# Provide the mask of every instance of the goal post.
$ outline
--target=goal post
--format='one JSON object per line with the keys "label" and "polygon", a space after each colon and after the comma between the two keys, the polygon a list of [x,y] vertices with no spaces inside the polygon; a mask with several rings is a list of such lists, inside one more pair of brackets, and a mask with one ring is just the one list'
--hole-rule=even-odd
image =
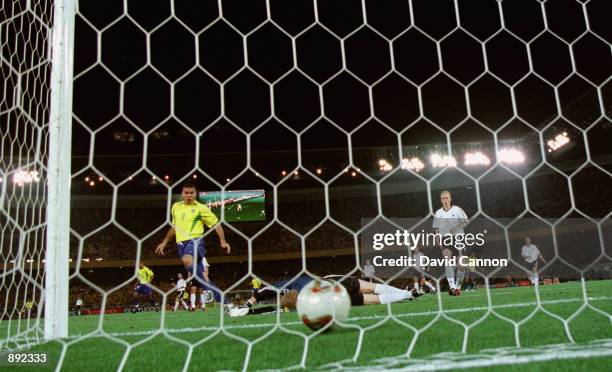
{"label": "goal post", "polygon": [[49,156],[47,169],[48,179],[47,229],[45,263],[44,320],[44,339],[51,340],[68,336],[69,247],[70,221],[71,144],[72,106],[72,93],[74,42],[75,0],[56,0],[54,6],[52,38],[52,56],[49,129]]}

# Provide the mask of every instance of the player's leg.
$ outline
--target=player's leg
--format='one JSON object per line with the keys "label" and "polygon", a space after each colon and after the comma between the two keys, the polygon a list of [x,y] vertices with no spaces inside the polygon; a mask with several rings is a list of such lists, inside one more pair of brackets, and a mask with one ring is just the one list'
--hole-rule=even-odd
{"label": "player's leg", "polygon": [[[357,296],[352,296],[351,297],[352,306],[366,305],[377,304],[386,304],[409,300],[416,298],[414,291],[410,291],[402,290],[402,293],[384,293],[379,295],[375,294],[357,294]],[[359,296],[362,298],[361,303],[360,303],[352,298]]]}
{"label": "player's leg", "polygon": [[202,286],[199,290],[200,305],[201,309],[206,310],[206,289],[203,287]]}
{"label": "player's leg", "polygon": [[[455,267],[451,265],[447,264],[445,266],[445,272],[449,286],[449,295],[455,295],[455,293],[454,289],[456,288],[455,275]],[[451,250],[448,248],[443,248],[442,253],[443,257],[446,259],[451,259],[453,256]]]}
{"label": "player's leg", "polygon": [[458,264],[457,266],[456,279],[456,283],[455,288],[457,293],[455,294],[460,294],[460,290],[463,284],[465,278],[466,272],[467,267],[463,264],[461,258],[465,255],[463,254],[463,250],[458,250],[457,256],[456,254]]}
{"label": "player's leg", "polygon": [[189,311],[194,311],[196,307],[196,292],[197,288],[195,284],[192,283],[191,287],[190,288],[190,304]]}
{"label": "player's leg", "polygon": [[151,287],[147,285],[146,288],[146,294],[147,298],[153,307],[157,307],[157,303],[154,296],[153,291]]}
{"label": "player's leg", "polygon": [[183,299],[184,291],[185,290],[180,290],[176,292],[175,302],[174,309],[173,311],[177,311],[179,306],[179,301],[186,309],[187,307]]}
{"label": "player's leg", "polygon": [[537,258],[533,265],[532,271],[533,285],[535,286],[539,285],[538,267],[538,263]]}
{"label": "player's leg", "polygon": [[350,295],[357,294],[363,295],[364,300],[364,304],[383,304],[396,302],[410,299],[420,296],[418,290],[413,289],[409,290],[397,288],[390,285],[373,283],[350,277],[341,282],[346,288]]}
{"label": "player's leg", "polygon": [[132,302],[133,312],[137,311],[139,308],[140,302],[140,298],[141,286],[139,283],[134,289]]}
{"label": "player's leg", "polygon": [[346,288],[349,293],[373,294],[392,293],[405,292],[404,289],[397,288],[390,285],[384,284],[372,283],[359,279],[349,277],[341,281],[341,284]]}

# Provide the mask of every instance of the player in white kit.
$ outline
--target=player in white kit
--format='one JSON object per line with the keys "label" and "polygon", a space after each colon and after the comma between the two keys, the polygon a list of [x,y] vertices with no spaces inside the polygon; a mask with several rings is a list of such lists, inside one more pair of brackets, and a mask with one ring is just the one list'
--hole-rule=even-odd
{"label": "player in white kit", "polygon": [[[442,207],[436,211],[433,223],[434,232],[443,236],[449,234],[454,235],[463,234],[463,228],[467,225],[469,220],[463,209],[458,206],[451,204],[452,200],[450,191],[445,190],[440,193]],[[455,276],[455,267],[447,264],[445,268],[446,277],[449,284],[449,295],[456,296],[461,294],[460,288],[465,276],[466,267],[459,266]],[[454,252],[455,248],[450,246],[442,247],[442,253],[445,259],[455,256]],[[458,258],[464,255],[461,250],[456,250]]]}
{"label": "player in white kit", "polygon": [[544,265],[546,262],[539,250],[531,241],[529,237],[524,238],[524,244],[521,249],[521,255],[530,266],[532,271],[530,277],[531,285],[535,286],[539,284],[538,269],[538,259],[540,259]]}
{"label": "player in white kit", "polygon": [[179,301],[183,306],[187,311],[189,309],[187,305],[184,300],[184,295],[187,285],[186,281],[183,278],[182,273],[178,273],[178,278],[175,289],[176,291],[176,296],[175,300],[174,311],[178,311]]}

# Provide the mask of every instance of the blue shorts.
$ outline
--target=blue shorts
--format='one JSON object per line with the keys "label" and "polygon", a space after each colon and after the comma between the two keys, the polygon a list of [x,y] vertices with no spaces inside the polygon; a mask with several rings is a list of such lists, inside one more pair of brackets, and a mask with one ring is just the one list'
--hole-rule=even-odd
{"label": "blue shorts", "polygon": [[205,251],[204,242],[203,238],[196,238],[194,239],[188,240],[177,243],[177,248],[179,257],[181,258],[186,255],[190,255],[195,258],[194,250],[197,249],[198,259],[200,262],[202,258],[205,257]]}
{"label": "blue shorts", "polygon": [[143,295],[150,295],[152,294],[152,290],[151,287],[145,284],[138,284],[135,288],[135,292],[136,292]]}

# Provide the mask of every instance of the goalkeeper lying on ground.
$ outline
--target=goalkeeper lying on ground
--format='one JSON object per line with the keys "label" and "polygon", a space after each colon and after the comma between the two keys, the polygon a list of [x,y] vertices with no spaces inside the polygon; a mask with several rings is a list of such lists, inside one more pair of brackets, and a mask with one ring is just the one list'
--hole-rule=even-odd
{"label": "goalkeeper lying on ground", "polygon": [[[224,310],[226,314],[233,317],[251,314],[258,314],[272,312],[276,310],[276,306],[267,306],[253,309],[253,305],[266,301],[275,300],[279,291],[281,295],[280,304],[282,309],[287,310],[295,310],[299,291],[311,281],[314,280],[309,276],[303,275],[294,279],[289,279],[276,282],[269,286],[254,289],[253,296],[242,304],[237,306],[232,304],[225,305]],[[384,304],[413,299],[421,295],[419,291],[415,289],[410,290],[397,288],[386,284],[378,284],[365,281],[351,276],[345,277],[341,275],[330,275],[322,278],[327,280],[337,281],[345,287],[350,297],[352,306],[357,306],[375,304]]]}

